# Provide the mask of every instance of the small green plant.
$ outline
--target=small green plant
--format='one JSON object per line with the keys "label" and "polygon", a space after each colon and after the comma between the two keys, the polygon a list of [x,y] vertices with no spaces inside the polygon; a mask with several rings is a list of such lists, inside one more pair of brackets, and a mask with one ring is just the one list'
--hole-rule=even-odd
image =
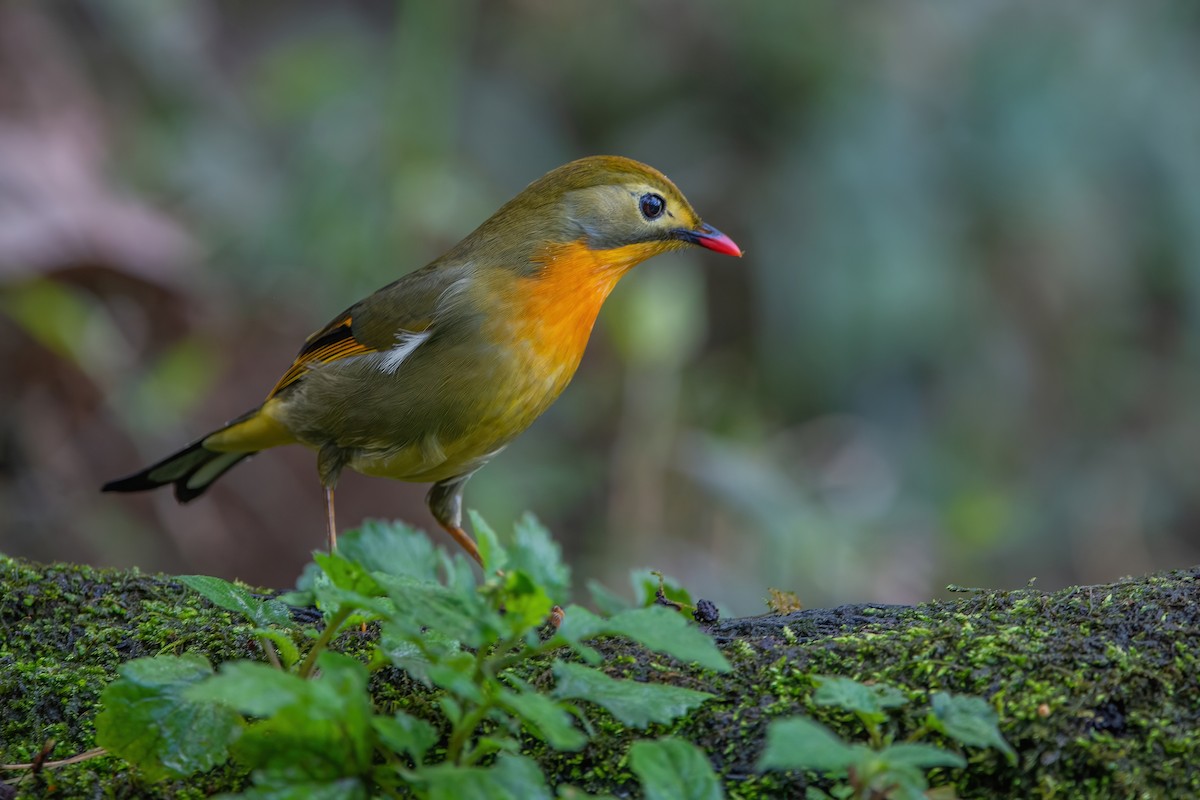
{"label": "small green plant", "polygon": [[[316,605],[325,625],[308,629],[295,625],[285,602],[259,599],[244,588],[212,577],[190,576],[183,581],[218,605],[248,617],[263,647],[267,661],[230,661],[215,669],[202,657],[163,655],[128,662],[104,693],[96,730],[99,744],[138,767],[149,781],[182,777],[233,760],[251,776],[252,787],[236,796],[244,798],[333,798],[414,797],[436,800],[464,797],[535,800],[554,796],[537,764],[521,752],[522,736],[533,736],[555,750],[576,751],[588,743],[590,724],[580,701],[595,703],[631,729],[669,722],[706,702],[710,694],[685,688],[613,678],[594,667],[601,655],[585,642],[601,636],[624,636],[650,649],[721,673],[730,667],[711,639],[679,614],[662,606],[621,610],[605,618],[573,605],[557,631],[544,626],[557,598],[565,598],[570,576],[548,534],[529,516],[517,524],[510,546],[503,548],[484,521],[473,518],[485,566],[482,582],[462,556],[447,557],[418,532],[397,524],[369,523],[340,537],[336,553],[317,554],[288,603]],[[628,760],[647,797],[710,800],[723,795],[705,754],[689,742],[666,738],[635,742]],[[429,707],[419,716],[398,708],[378,709],[367,689],[373,675],[392,681],[407,676],[431,689]],[[339,634],[363,629],[377,626],[378,638],[357,637],[367,650],[356,657],[330,649]],[[546,692],[530,684],[532,660],[545,659],[554,686]],[[586,797],[570,787],[558,787],[559,797]]]}
{"label": "small green plant", "polygon": [[998,748],[1012,762],[1016,754],[998,731],[996,713],[982,698],[935,692],[922,726],[898,742],[888,712],[909,704],[908,696],[895,687],[880,684],[868,685],[844,677],[818,677],[812,700],[815,705],[842,709],[855,715],[868,736],[868,744],[847,742],[823,725],[805,716],[796,716],[773,721],[768,728],[766,745],[758,764],[759,770],[808,770],[838,781],[828,792],[810,786],[808,800],[866,800],[872,798],[891,800],[954,800],[954,787],[947,785],[931,789],[926,773],[937,768],[964,768],[967,763],[961,754],[919,740],[935,731],[965,746]]}

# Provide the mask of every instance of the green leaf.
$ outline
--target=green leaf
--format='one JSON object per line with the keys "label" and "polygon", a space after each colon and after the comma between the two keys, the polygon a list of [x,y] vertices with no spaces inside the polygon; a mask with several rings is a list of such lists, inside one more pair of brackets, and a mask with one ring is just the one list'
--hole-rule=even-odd
{"label": "green leaf", "polygon": [[295,782],[286,780],[259,785],[236,794],[219,794],[212,800],[368,800],[367,788],[359,778],[346,778],[340,780],[324,782]]}
{"label": "green leaf", "polygon": [[586,584],[594,605],[603,615],[611,616],[630,609],[632,607],[629,602],[595,580],[589,580]]}
{"label": "green leaf", "polygon": [[500,752],[509,752],[518,755],[522,749],[520,740],[510,736],[503,737],[483,736],[476,740],[472,754],[472,759],[477,763],[489,754]]}
{"label": "green leaf", "polygon": [[476,679],[476,659],[470,652],[457,651],[445,655],[428,664],[424,670],[425,676],[433,685],[452,693],[465,700],[476,703],[482,702],[483,697]]}
{"label": "green leaf", "polygon": [[455,698],[448,694],[444,694],[436,700],[443,714],[452,725],[457,725],[462,719],[464,715],[462,707]]}
{"label": "green leaf", "polygon": [[933,745],[918,743],[898,743],[885,748],[878,753],[878,757],[891,765],[909,766],[922,771],[940,767],[961,768],[966,767],[966,761],[959,755]]}
{"label": "green leaf", "polygon": [[553,667],[556,683],[553,694],[557,698],[586,700],[600,705],[626,726],[644,728],[652,723],[667,723],[699,706],[714,695],[685,688],[660,684],[614,679],[599,670],[580,665],[557,661]]}
{"label": "green leaf", "polygon": [[470,509],[468,513],[479,549],[485,574],[493,575],[507,567],[508,563],[508,555],[505,549],[500,545],[499,540],[494,530],[476,510]]}
{"label": "green leaf", "polygon": [[402,712],[397,712],[391,717],[377,715],[372,717],[371,723],[382,743],[397,753],[403,753],[411,757],[415,765],[419,765],[430,748],[439,741],[440,734],[430,723]]}
{"label": "green leaf", "polygon": [[495,638],[497,632],[503,628],[500,618],[474,589],[467,591],[456,591],[444,586],[398,576],[380,577],[386,582],[387,593],[399,611],[390,618],[398,627],[418,636],[423,627],[473,648],[478,647]]}
{"label": "green leaf", "polygon": [[660,578],[654,571],[647,569],[637,569],[630,572],[630,582],[641,606],[646,607],[658,604],[657,593],[661,585],[668,599],[689,606],[694,604],[689,592],[682,584],[673,578],[664,575]]}
{"label": "green leaf", "polygon": [[315,606],[317,601],[315,591],[316,586],[319,581],[327,581],[319,566],[314,562],[308,562],[303,569],[297,580],[295,589],[280,595],[276,600],[289,606],[303,608],[310,608]]}
{"label": "green leaf", "polygon": [[876,722],[880,722],[886,719],[886,709],[904,706],[909,702],[906,696],[899,690],[889,685],[881,684],[868,685],[848,678],[840,677],[817,676],[815,680],[817,684],[817,689],[813,696],[814,703],[820,706],[835,707],[863,715]]}
{"label": "green leaf", "polygon": [[535,762],[524,756],[502,753],[491,768],[470,767],[466,768],[444,764],[418,771],[418,775],[426,784],[428,791],[428,800],[551,800],[552,796],[543,775]]}
{"label": "green leaf", "polygon": [[998,715],[988,702],[979,697],[938,692],[932,696],[932,713],[927,722],[937,730],[965,745],[977,747],[993,747],[1001,751],[1011,763],[1016,763],[1016,753],[1003,737],[998,728]]}
{"label": "green leaf", "polygon": [[[380,651],[392,664],[408,673],[413,678],[428,686],[434,685],[434,680],[430,673],[435,663],[454,666],[461,651],[460,642],[448,638],[431,629],[423,631],[413,628],[409,621],[398,622],[394,619],[388,619],[381,625]],[[468,655],[472,662],[465,673],[468,681],[473,671],[473,657]],[[438,680],[444,682],[446,677],[439,673]]]}
{"label": "green leaf", "polygon": [[329,553],[316,552],[313,556],[315,562],[319,565],[334,587],[366,597],[375,597],[385,593],[375,578],[360,564],[349,560],[339,552]]}
{"label": "green leaf", "polygon": [[401,522],[386,522],[378,520],[367,520],[359,528],[341,534],[338,539],[337,554],[352,562],[356,562],[368,573],[379,573],[404,576],[417,580],[436,581],[440,558],[434,545],[425,534]]}
{"label": "green leaf", "polygon": [[710,636],[691,624],[681,615],[663,606],[635,609],[621,613],[607,619],[600,618],[579,606],[572,606],[567,613],[559,633],[569,642],[579,641],[601,635],[617,635],[626,637],[655,652],[663,653],[685,662],[698,664],[702,667],[721,672],[730,672],[731,666],[713,642]]}
{"label": "green leaf", "polygon": [[267,640],[272,643],[283,667],[288,670],[299,661],[300,656],[299,649],[290,635],[284,631],[262,628],[256,628],[253,633],[261,640]]}
{"label": "green leaf", "polygon": [[242,660],[223,663],[218,673],[187,688],[184,696],[191,701],[220,704],[254,717],[266,717],[289,705],[307,702],[312,690],[311,683],[294,674],[278,670],[264,663]]}
{"label": "green leaf", "polygon": [[578,656],[589,664],[596,664],[604,659],[596,649],[584,643],[584,640],[593,639],[599,635],[604,620],[581,606],[570,605],[565,609],[564,622],[555,633],[552,645],[562,644],[570,648]]}
{"label": "green leaf", "polygon": [[558,751],[574,751],[580,749],[587,741],[587,736],[574,725],[574,717],[559,704],[545,695],[532,691],[513,692],[505,691],[498,698],[501,705],[521,719],[529,731]]}
{"label": "green leaf", "polygon": [[244,723],[239,714],[224,706],[190,700],[183,696],[188,688],[213,675],[210,663],[203,656],[189,654],[182,656],[161,656],[130,661],[118,669],[120,677],[106,688],[101,697],[102,709],[96,720],[96,740],[100,746],[140,768],[149,781],[185,776],[214,767],[228,760],[229,748]]}
{"label": "green leaf", "polygon": [[535,583],[541,586],[554,602],[564,605],[570,598],[570,569],[562,560],[560,547],[547,530],[532,514],[526,513],[515,523],[513,540],[508,549],[510,567],[521,570],[530,575]]}
{"label": "green leaf", "polygon": [[504,606],[505,612],[503,620],[509,632],[518,636],[531,629],[538,629],[544,624],[554,604],[543,588],[527,573],[520,569],[510,569],[506,574],[504,580]]}
{"label": "green leaf", "polygon": [[272,625],[288,626],[292,624],[291,616],[286,606],[277,600],[264,600],[257,597],[247,588],[216,577],[200,575],[187,575],[178,577],[180,581],[203,596],[216,606],[244,615],[257,626],[264,627]]}
{"label": "green leaf", "polygon": [[327,651],[318,656],[319,677],[305,681],[293,675],[270,671],[293,681],[278,681],[268,691],[272,695],[267,701],[256,701],[247,697],[259,676],[246,670],[251,664],[236,662],[229,664],[206,690],[215,692],[223,677],[232,702],[269,709],[269,716],[248,727],[232,748],[238,761],[256,772],[256,782],[325,782],[366,775],[371,770],[374,739],[370,722],[373,711],[367,688],[368,673],[363,665],[351,657]]}
{"label": "green leaf", "polygon": [[667,737],[656,740],[641,740],[634,743],[629,752],[629,766],[640,780],[646,800],[723,800],[724,794],[706,754],[690,742],[675,737]]}
{"label": "green leaf", "polygon": [[759,770],[778,770],[807,769],[840,776],[863,755],[869,755],[871,751],[860,745],[847,744],[828,728],[806,717],[791,717],[770,722],[767,732],[766,744],[757,764]]}
{"label": "green leaf", "polygon": [[857,767],[865,774],[870,776],[864,784],[862,794],[869,797],[885,797],[889,800],[928,800],[925,793],[929,786],[923,770],[901,763],[888,763],[879,752],[866,759]]}
{"label": "green leaf", "polygon": [[617,800],[613,795],[594,795],[570,785],[559,785],[557,788],[557,796],[558,800]]}

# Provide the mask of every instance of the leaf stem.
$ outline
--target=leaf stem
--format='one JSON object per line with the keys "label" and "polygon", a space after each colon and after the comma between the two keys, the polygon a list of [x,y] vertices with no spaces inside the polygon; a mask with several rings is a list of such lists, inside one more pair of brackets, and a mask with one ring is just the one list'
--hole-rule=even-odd
{"label": "leaf stem", "polygon": [[463,751],[469,737],[483,720],[493,706],[493,701],[489,698],[480,703],[475,709],[465,715],[455,727],[447,746],[446,762],[461,765]]}
{"label": "leaf stem", "polygon": [[259,642],[269,663],[276,669],[282,671],[283,669],[273,642],[265,636],[259,636]]}
{"label": "leaf stem", "polygon": [[332,617],[306,656],[298,672],[299,676],[306,679],[310,677],[315,665],[316,660],[319,655],[327,646],[337,631],[353,612],[353,607],[347,605],[339,606],[337,611]]}

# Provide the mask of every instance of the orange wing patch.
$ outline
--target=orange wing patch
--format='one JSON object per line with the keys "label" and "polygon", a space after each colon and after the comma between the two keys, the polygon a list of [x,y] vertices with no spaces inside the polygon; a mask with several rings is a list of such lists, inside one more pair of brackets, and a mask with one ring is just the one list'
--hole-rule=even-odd
{"label": "orange wing patch", "polygon": [[355,339],[351,326],[352,319],[347,315],[311,337],[301,350],[293,364],[283,375],[268,395],[269,399],[304,376],[313,367],[349,357],[377,352],[375,348],[362,344]]}

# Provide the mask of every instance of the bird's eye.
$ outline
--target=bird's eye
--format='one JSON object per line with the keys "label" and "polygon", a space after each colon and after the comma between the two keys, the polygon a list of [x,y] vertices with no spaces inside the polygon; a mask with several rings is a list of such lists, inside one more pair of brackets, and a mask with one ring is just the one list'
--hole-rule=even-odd
{"label": "bird's eye", "polygon": [[665,208],[666,203],[662,196],[652,193],[646,193],[640,199],[640,211],[647,220],[652,220],[661,216]]}

